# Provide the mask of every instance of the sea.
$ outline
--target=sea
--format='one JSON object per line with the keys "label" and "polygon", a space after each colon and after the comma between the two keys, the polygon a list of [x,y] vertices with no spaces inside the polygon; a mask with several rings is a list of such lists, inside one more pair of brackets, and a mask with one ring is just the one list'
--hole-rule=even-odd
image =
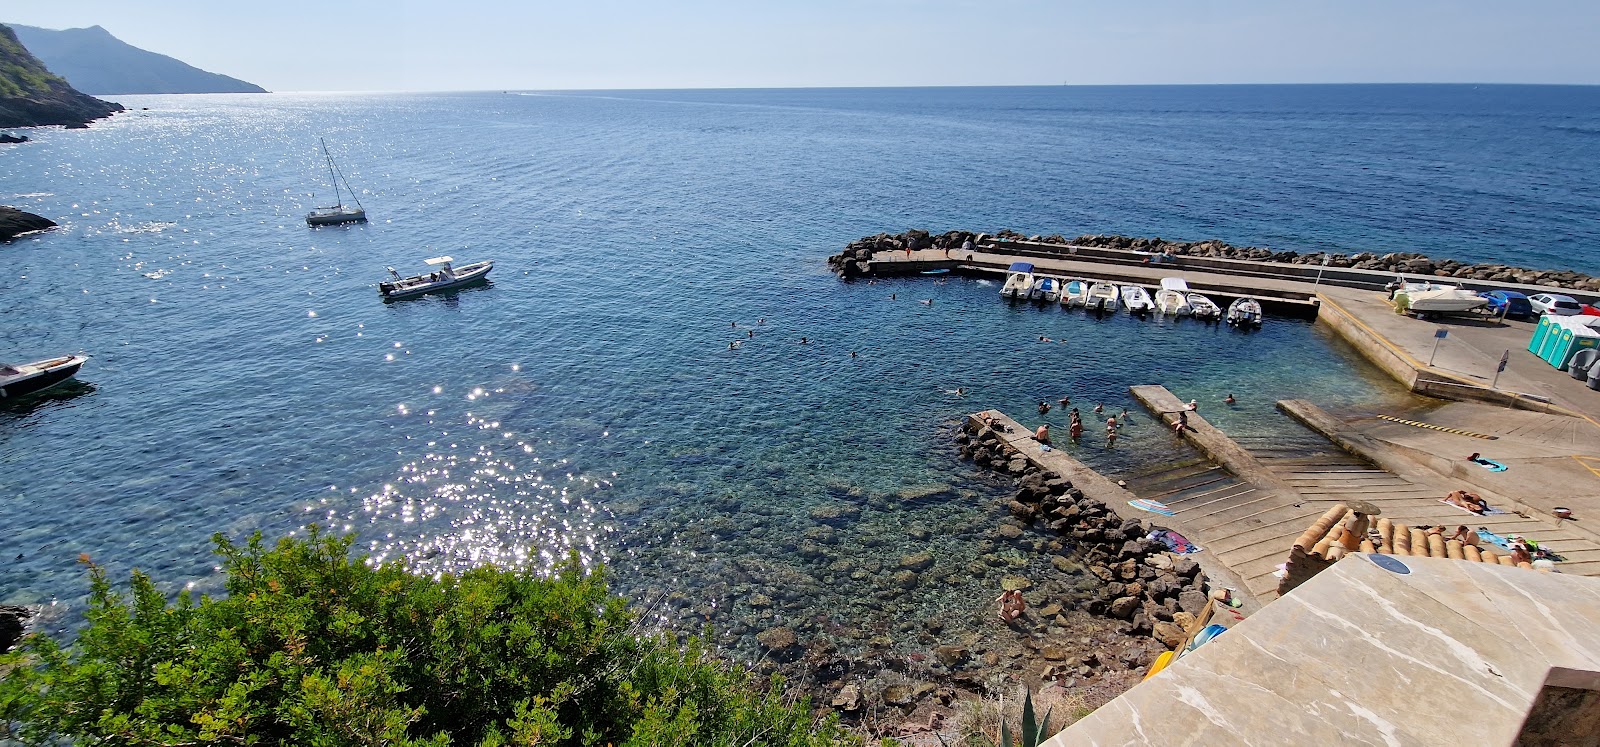
{"label": "sea", "polygon": [[[945,637],[995,635],[991,601],[1005,573],[1058,583],[1061,596],[1083,591],[1046,560],[1046,536],[997,537],[1009,485],[960,460],[952,438],[963,414],[987,408],[1063,427],[1069,407],[1128,416],[1122,439],[1063,448],[1116,477],[1194,457],[1129,397],[1129,385],[1163,384],[1232,434],[1292,434],[1274,401],[1301,396],[1343,413],[1388,412],[1411,406],[1405,394],[1324,330],[1307,321],[1272,317],[1259,332],[1002,303],[994,279],[956,276],[841,282],[823,260],[860,236],[911,229],[1126,234],[1308,251],[1404,252],[1600,274],[1600,88],[1547,86],[1321,85],[621,91],[120,96],[129,111],[85,130],[41,129],[27,145],[0,147],[0,201],[56,220],[61,227],[0,246],[0,359],[22,362],[76,352],[92,357],[75,383],[43,397],[0,404],[0,603],[39,605],[43,629],[67,635],[82,622],[88,557],[121,578],[137,567],[170,591],[219,588],[212,536],[299,536],[312,524],[353,536],[357,552],[439,575],[486,563],[542,573],[569,559],[598,568],[660,628],[711,632],[731,656],[760,657],[756,633],[781,626],[848,651],[926,648],[926,620],[942,620]],[[489,284],[450,295],[384,304],[375,289],[390,268],[412,275],[438,255],[497,262]],[[303,214],[334,201],[322,141],[372,219],[370,224],[308,229]],[[909,590],[894,576],[906,556],[928,552],[935,562]],[[1072,401],[1039,417],[1037,404]]]}

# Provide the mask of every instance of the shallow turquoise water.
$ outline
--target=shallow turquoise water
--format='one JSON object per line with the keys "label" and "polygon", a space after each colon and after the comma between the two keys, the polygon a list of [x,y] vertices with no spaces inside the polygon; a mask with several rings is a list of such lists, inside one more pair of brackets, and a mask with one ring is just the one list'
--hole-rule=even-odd
{"label": "shallow turquoise water", "polygon": [[[1275,319],[1259,332],[1001,304],[994,282],[968,279],[840,283],[821,260],[857,236],[908,227],[1152,233],[1253,243],[1300,235],[1314,248],[1346,233],[1384,241],[1397,214],[1360,215],[1300,176],[1253,164],[1313,137],[1328,157],[1371,158],[1363,146],[1401,117],[1387,110],[1337,118],[1268,96],[1221,118],[1190,106],[1146,107],[1151,91],[1063,104],[1045,92],[699,92],[571,96],[464,95],[128,97],[135,111],[87,131],[45,131],[29,146],[0,151],[0,199],[55,219],[64,227],[2,248],[0,357],[27,360],[78,350],[93,356],[77,388],[0,413],[0,558],[0,603],[58,601],[50,619],[70,627],[85,586],[78,553],[176,583],[211,576],[210,533],[280,535],[314,521],[351,531],[378,557],[403,557],[425,573],[489,562],[542,567],[571,551],[609,564],[619,588],[645,601],[676,593],[658,612],[668,625],[710,620],[747,651],[751,629],[784,621],[808,631],[888,629],[939,614],[977,625],[999,572],[1049,573],[1024,553],[1038,537],[1007,544],[993,538],[1005,489],[956,459],[950,429],[963,412],[997,406],[1030,423],[1039,399],[1134,410],[1128,434],[1110,451],[1093,439],[1074,453],[1105,471],[1130,470],[1180,453],[1126,394],[1127,385],[1162,382],[1231,432],[1270,433],[1292,427],[1271,405],[1293,395],[1333,406],[1378,406],[1394,391],[1312,324]],[[499,261],[489,287],[385,306],[373,289],[388,264],[405,270],[438,253]],[[300,216],[320,199],[318,136],[325,136],[375,222],[309,231]],[[914,595],[885,590],[899,557],[931,546],[938,563]],[[1203,147],[1237,118],[1273,120],[1256,142]],[[1484,193],[1472,222],[1526,221],[1514,198]],[[831,504],[858,507],[858,517],[824,528],[811,511]],[[1403,190],[1459,187],[1424,168],[1405,177]],[[1165,125],[1190,135],[1160,143],[1150,133]],[[1450,167],[1489,180],[1473,156]],[[1593,189],[1549,176],[1562,196]],[[1567,234],[1579,241],[1594,231],[1581,220]]]}

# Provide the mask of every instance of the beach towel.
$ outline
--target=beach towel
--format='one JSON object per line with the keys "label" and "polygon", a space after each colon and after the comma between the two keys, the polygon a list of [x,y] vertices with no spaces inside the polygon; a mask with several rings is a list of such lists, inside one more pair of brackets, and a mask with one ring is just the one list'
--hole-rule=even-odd
{"label": "beach towel", "polygon": [[1507,465],[1502,464],[1492,460],[1479,458],[1477,459],[1472,459],[1473,462],[1492,472],[1502,472],[1508,469]]}
{"label": "beach towel", "polygon": [[[1530,554],[1535,558],[1547,558],[1554,561],[1565,561],[1563,557],[1546,547],[1541,546],[1538,542],[1524,537],[1523,541],[1527,544]],[[1493,544],[1497,547],[1507,552],[1511,551],[1510,540],[1506,538],[1489,531],[1485,527],[1480,527],[1476,530],[1480,538]]]}
{"label": "beach towel", "polygon": [[1440,502],[1467,513],[1475,515],[1488,515],[1505,514],[1509,512],[1501,509],[1490,507],[1487,512],[1480,514],[1469,510],[1447,500],[1440,499]]}
{"label": "beach towel", "polygon": [[1127,502],[1130,506],[1145,511],[1161,515],[1170,517],[1175,515],[1173,511],[1164,504],[1153,500],[1145,499],[1138,499]]}
{"label": "beach towel", "polygon": [[1180,534],[1171,530],[1159,529],[1150,533],[1147,538],[1160,541],[1172,552],[1180,554],[1188,554],[1199,552],[1202,548],[1192,543]]}

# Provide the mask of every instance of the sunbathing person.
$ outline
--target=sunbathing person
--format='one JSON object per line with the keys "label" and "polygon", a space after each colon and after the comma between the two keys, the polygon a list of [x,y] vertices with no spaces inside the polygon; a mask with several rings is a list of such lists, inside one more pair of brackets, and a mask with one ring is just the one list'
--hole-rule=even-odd
{"label": "sunbathing person", "polygon": [[1458,541],[1465,545],[1478,546],[1481,540],[1479,534],[1475,531],[1464,525],[1459,525],[1454,534],[1447,539]]}
{"label": "sunbathing person", "polygon": [[1456,490],[1447,495],[1445,499],[1446,502],[1477,514],[1485,514],[1490,510],[1486,501],[1477,495],[1464,490]]}

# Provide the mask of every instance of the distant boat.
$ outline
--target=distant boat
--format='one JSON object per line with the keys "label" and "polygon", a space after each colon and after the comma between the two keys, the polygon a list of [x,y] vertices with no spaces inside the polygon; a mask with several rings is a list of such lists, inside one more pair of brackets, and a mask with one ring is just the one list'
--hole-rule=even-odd
{"label": "distant boat", "polygon": [[428,274],[402,278],[393,267],[387,268],[394,280],[379,284],[379,293],[385,301],[398,300],[420,296],[426,294],[460,288],[483,280],[493,267],[493,260],[473,263],[456,268],[452,267],[453,257],[445,256],[426,260],[425,264],[439,268]]}
{"label": "distant boat", "polygon": [[1261,327],[1263,316],[1262,307],[1256,299],[1249,297],[1240,297],[1231,303],[1226,314],[1227,323],[1234,326],[1247,327]]}
{"label": "distant boat", "polygon": [[1192,291],[1186,297],[1191,308],[1191,312],[1194,318],[1210,321],[1221,318],[1222,310],[1218,305],[1206,296]]}
{"label": "distant boat", "polygon": [[1034,280],[1032,273],[1033,267],[1032,263],[1018,262],[1012,264],[1008,269],[1008,276],[1000,292],[1002,298],[1015,299],[1023,299],[1027,298],[1033,286]]}
{"label": "distant boat", "polygon": [[9,399],[42,391],[71,379],[88,359],[86,356],[70,355],[26,364],[14,365],[0,364],[0,399]]}
{"label": "distant boat", "polygon": [[1138,285],[1127,285],[1121,287],[1121,296],[1123,305],[1132,313],[1142,315],[1154,309],[1155,305],[1146,289]]}
{"label": "distant boat", "polygon": [[[307,224],[312,226],[331,225],[367,221],[365,210],[332,159],[324,140],[322,140],[322,146],[330,175],[336,194],[336,206],[314,208],[306,217]],[[344,190],[349,192],[357,205],[353,208],[347,207],[342,203],[341,182],[344,186]]]}

